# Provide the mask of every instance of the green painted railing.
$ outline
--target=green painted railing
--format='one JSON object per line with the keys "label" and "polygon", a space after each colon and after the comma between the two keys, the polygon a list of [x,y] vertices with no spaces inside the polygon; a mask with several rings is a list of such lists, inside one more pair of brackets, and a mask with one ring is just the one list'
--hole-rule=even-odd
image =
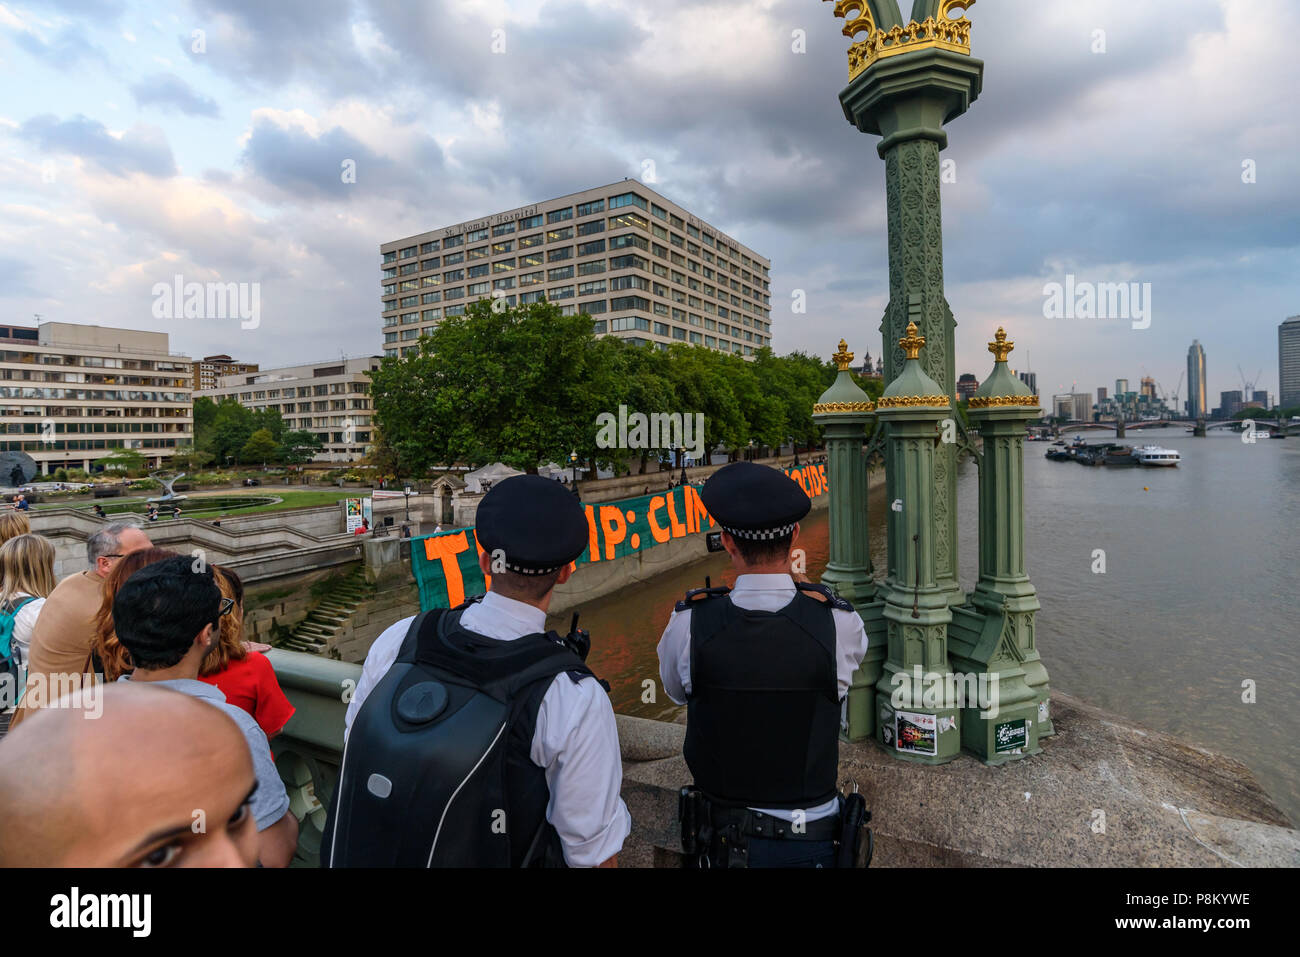
{"label": "green painted railing", "polygon": [[268,654],[280,684],[296,711],[282,732],[270,742],[277,767],[288,792],[291,809],[300,822],[300,835],[294,866],[318,866],[322,833],[340,766],[343,746],[344,714],[362,672],[359,664],[342,662],[312,654],[273,649]]}

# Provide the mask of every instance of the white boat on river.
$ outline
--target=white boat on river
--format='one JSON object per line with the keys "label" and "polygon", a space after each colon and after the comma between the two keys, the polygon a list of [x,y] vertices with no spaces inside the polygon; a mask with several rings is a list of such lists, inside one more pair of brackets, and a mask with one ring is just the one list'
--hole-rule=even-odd
{"label": "white boat on river", "polygon": [[1178,465],[1180,460],[1180,454],[1176,451],[1156,445],[1146,445],[1134,449],[1132,455],[1141,465],[1157,467],[1174,467]]}

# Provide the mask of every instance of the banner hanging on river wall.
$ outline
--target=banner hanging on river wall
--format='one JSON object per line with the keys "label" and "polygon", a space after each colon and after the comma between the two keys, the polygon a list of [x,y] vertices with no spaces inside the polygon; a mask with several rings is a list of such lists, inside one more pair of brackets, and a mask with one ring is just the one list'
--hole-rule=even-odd
{"label": "banner hanging on river wall", "polygon": [[[614,561],[641,550],[714,528],[715,522],[704,507],[697,488],[688,484],[657,494],[616,501],[583,505],[588,524],[588,545],[571,567],[605,561]],[[486,592],[491,576],[485,577],[477,561],[481,550],[472,527],[411,539],[413,572],[418,586],[421,610],[459,605],[466,597]],[[813,498],[828,490],[825,463],[781,470]]]}

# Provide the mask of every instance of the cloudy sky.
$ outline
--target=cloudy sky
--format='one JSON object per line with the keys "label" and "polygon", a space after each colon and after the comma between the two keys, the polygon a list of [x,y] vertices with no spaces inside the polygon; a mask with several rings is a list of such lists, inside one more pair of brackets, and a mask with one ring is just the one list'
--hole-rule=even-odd
{"label": "cloudy sky", "polygon": [[[654,188],[772,259],[774,346],[829,354],[841,336],[859,353],[880,354],[878,323],[887,298],[883,167],[871,138],[846,123],[836,96],[847,80],[844,38],[828,4],[809,0],[174,0],[151,2],[2,0],[0,13],[0,322],[60,320],[170,332],[173,349],[197,356],[221,351],[268,366],[380,351],[380,242],[654,170]],[[986,62],[982,94],[949,129],[953,182],[943,184],[947,296],[958,321],[958,371],[986,375],[992,360],[983,346],[1000,323],[1017,343],[1012,365],[1037,371],[1041,393],[1087,389],[1149,374],[1173,392],[1194,337],[1206,345],[1212,405],[1244,376],[1276,395],[1278,322],[1300,311],[1300,162],[1293,7],[1278,0],[1084,1],[982,0],[970,10],[974,53]],[[154,318],[152,286],[175,277],[260,284],[260,326],[243,330],[238,320]],[[1139,330],[1127,319],[1044,318],[1044,284],[1075,281],[1151,283],[1151,325]],[[789,308],[796,289],[807,292],[807,314]],[[356,183],[343,183],[344,161],[355,160]]]}

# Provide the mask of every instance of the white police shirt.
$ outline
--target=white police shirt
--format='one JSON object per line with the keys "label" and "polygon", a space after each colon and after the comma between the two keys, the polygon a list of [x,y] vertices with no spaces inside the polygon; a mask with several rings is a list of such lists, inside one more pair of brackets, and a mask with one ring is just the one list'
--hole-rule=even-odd
{"label": "white police shirt", "polygon": [[[675,703],[684,704],[691,691],[690,661],[691,657],[691,612],[689,608],[683,611],[674,611],[658,645],[661,678],[666,692]],[[790,574],[744,574],[738,576],[728,597],[741,609],[775,612],[789,604],[798,592]],[[836,657],[838,692],[841,701],[846,697],[852,678],[868,649],[868,640],[861,617],[854,611],[832,609],[836,633]],[[811,822],[837,813],[838,801],[834,799],[824,804],[805,810],[804,821]],[[766,814],[790,821],[795,821],[795,812],[787,809],[753,808]]]}
{"label": "white police shirt", "polygon": [[[593,867],[618,853],[631,828],[631,816],[620,796],[622,773],[617,727],[610,699],[593,678],[574,683],[566,673],[556,677],[542,698],[530,752],[531,762],[544,769],[550,796],[546,816],[561,838],[566,863],[572,867]],[[510,640],[545,631],[545,613],[537,607],[490,592],[464,611],[460,622],[464,628],[493,639]],[[414,616],[394,623],[375,640],[365,660],[361,677],[345,715],[345,739],[362,703],[394,663]]]}

